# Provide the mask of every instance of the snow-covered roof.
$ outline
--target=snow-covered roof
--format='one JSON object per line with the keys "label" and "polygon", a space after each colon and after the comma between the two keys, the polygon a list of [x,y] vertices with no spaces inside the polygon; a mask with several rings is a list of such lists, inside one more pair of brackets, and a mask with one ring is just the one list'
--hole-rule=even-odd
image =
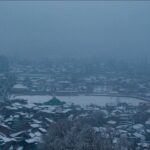
{"label": "snow-covered roof", "polygon": [[40,131],[44,133],[48,132],[47,131],[47,130],[43,128],[39,128]]}
{"label": "snow-covered roof", "polygon": [[14,133],[9,136],[13,137],[16,137],[26,132],[24,131],[19,131],[21,132]]}
{"label": "snow-covered roof", "polygon": [[46,121],[50,123],[54,123],[56,121],[51,120],[53,119],[45,118]]}
{"label": "snow-covered roof", "polygon": [[33,122],[37,124],[43,123],[41,121],[34,119],[33,118]]}
{"label": "snow-covered roof", "polygon": [[4,124],[0,124],[0,126],[1,126],[8,129],[9,130],[10,130],[12,129],[8,126]]}
{"label": "snow-covered roof", "polygon": [[12,87],[15,89],[27,89],[27,87],[25,85],[21,84],[17,84]]}
{"label": "snow-covered roof", "polygon": [[145,136],[136,132],[133,134],[136,138],[142,139],[140,140],[145,140]]}
{"label": "snow-covered roof", "polygon": [[71,111],[73,109],[68,109],[70,108],[66,109],[61,112],[66,113],[67,113]]}
{"label": "snow-covered roof", "polygon": [[31,124],[30,126],[33,128],[39,128],[41,126],[38,124]]}
{"label": "snow-covered roof", "polygon": [[18,150],[23,150],[23,147],[21,146],[16,149]]}
{"label": "snow-covered roof", "polygon": [[133,124],[133,129],[138,130],[143,129],[144,126],[141,124],[135,124],[134,126]]}
{"label": "snow-covered roof", "polygon": [[93,129],[97,132],[106,132],[108,130],[104,127],[93,127]]}
{"label": "snow-covered roof", "polygon": [[37,131],[38,132],[32,133],[31,134],[30,132],[31,138],[24,140],[28,143],[34,143],[42,141],[41,140],[42,133],[41,133]]}
{"label": "snow-covered roof", "polygon": [[145,123],[146,125],[150,125],[150,120],[147,120]]}
{"label": "snow-covered roof", "polygon": [[112,120],[108,121],[107,123],[112,125],[116,124],[116,121]]}
{"label": "snow-covered roof", "polygon": [[5,136],[4,134],[0,133],[0,140],[4,142],[5,143],[12,141],[17,141],[13,138],[10,138]]}

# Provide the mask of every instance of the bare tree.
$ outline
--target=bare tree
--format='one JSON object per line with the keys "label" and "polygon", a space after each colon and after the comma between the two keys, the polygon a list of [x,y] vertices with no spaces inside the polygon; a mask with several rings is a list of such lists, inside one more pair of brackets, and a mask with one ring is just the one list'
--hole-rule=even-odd
{"label": "bare tree", "polygon": [[47,150],[110,150],[112,147],[111,140],[108,138],[102,137],[100,133],[96,133],[93,128],[86,124],[81,123],[80,120],[78,120],[71,122],[66,120],[64,121],[58,122],[55,124],[50,125],[49,131],[47,135],[43,138],[43,142],[39,147],[40,150],[46,149]]}

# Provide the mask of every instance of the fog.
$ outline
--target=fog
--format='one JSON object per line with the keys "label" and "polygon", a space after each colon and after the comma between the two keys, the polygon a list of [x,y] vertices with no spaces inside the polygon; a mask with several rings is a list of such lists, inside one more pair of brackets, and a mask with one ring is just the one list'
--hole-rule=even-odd
{"label": "fog", "polygon": [[150,150],[150,1],[130,0],[126,1],[122,0],[109,0],[103,1],[99,0],[75,1],[52,0],[2,1],[0,0],[0,150],[104,150]]}
{"label": "fog", "polygon": [[101,1],[89,2],[54,2],[50,1],[44,2],[4,2],[0,1],[0,54],[18,57],[28,57],[32,58],[45,57],[108,57],[123,59],[130,59],[149,58],[150,50],[150,2],[141,2],[137,1],[129,2],[113,1],[105,2]]}

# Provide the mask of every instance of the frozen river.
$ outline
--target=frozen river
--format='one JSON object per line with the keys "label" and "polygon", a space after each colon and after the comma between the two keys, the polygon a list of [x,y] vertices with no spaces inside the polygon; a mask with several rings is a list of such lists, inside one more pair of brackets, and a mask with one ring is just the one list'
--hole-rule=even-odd
{"label": "frozen river", "polygon": [[[118,97],[120,98],[116,97],[102,96],[86,96],[80,95],[82,96],[57,96],[58,99],[62,101],[65,101],[67,103],[71,103],[78,104],[84,106],[82,105],[86,106],[85,105],[95,104],[99,106],[104,106],[108,103],[117,103],[118,101],[120,102],[124,102],[130,104],[135,105],[135,106],[142,102],[143,102],[145,101],[134,98],[124,97]],[[28,103],[42,103],[47,101],[51,99],[53,97],[49,95],[34,95],[30,96],[28,95],[24,95],[22,96],[13,96],[13,98],[15,98],[24,99],[28,101]]]}

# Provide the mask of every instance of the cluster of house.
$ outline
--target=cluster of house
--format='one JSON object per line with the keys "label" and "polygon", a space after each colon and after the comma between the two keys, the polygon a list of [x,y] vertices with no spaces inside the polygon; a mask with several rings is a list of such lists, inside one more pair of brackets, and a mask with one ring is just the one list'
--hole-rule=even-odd
{"label": "cluster of house", "polygon": [[40,104],[39,103],[31,104],[26,102],[28,101],[24,100],[16,99],[11,101],[5,102],[1,102],[0,113],[0,148],[4,150],[37,150],[38,145],[42,140],[42,136],[48,132],[49,126],[50,124],[55,123],[59,120],[64,118],[68,120],[81,117],[88,117],[94,112],[102,112],[103,116],[103,120],[95,126],[95,124],[93,127],[96,132],[100,132],[106,136],[111,133],[111,136],[114,146],[118,144],[122,136],[127,137],[128,141],[132,141],[134,148],[138,150],[150,150],[150,105],[146,103],[140,104],[140,106],[134,106],[124,103],[112,104],[108,104],[104,107],[94,106],[96,105],[85,106],[87,107],[76,106],[71,104],[67,104],[59,100],[55,97],[47,102]]}
{"label": "cluster of house", "polygon": [[95,132],[99,132],[106,137],[111,135],[112,141],[114,147],[125,146],[121,148],[126,149],[145,150],[150,150],[150,107],[149,103],[142,103],[138,106],[134,106],[123,103],[117,104],[109,104],[104,108],[102,109],[105,114],[106,121],[102,126],[98,126],[94,127]]}
{"label": "cluster of house", "polygon": [[12,101],[6,102],[1,102],[0,113],[0,149],[7,150],[36,150],[37,148],[37,144],[42,141],[41,139],[43,134],[47,133],[48,128],[51,123],[55,123],[58,119],[65,117],[66,115],[70,110],[67,106],[61,107],[60,104],[62,105],[62,103],[54,99],[54,103],[53,100],[49,103],[51,104],[46,104],[46,103],[42,105],[40,104],[29,104],[24,100],[17,100],[17,99]]}
{"label": "cluster of house", "polygon": [[135,96],[139,97],[150,98],[150,94],[149,92],[150,88],[150,84],[149,75],[145,73],[144,75],[137,74],[134,70],[136,68],[129,70],[124,70],[120,69],[116,70],[112,69],[109,65],[105,65],[105,67],[100,67],[103,65],[98,65],[95,68],[95,64],[88,65],[83,63],[78,65],[78,63],[72,63],[67,63],[48,65],[41,64],[35,65],[29,64],[27,65],[23,64],[12,66],[11,71],[15,73],[17,78],[17,83],[14,87],[12,91],[13,93],[22,94],[48,94],[57,93],[54,95],[67,95],[90,94],[107,94],[118,95]]}

